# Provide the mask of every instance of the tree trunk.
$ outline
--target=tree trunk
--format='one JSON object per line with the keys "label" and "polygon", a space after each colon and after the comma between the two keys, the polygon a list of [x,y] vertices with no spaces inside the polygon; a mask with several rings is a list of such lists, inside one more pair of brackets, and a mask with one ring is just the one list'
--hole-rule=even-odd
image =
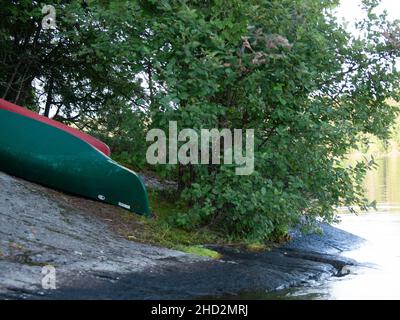
{"label": "tree trunk", "polygon": [[51,107],[52,103],[52,96],[53,92],[54,82],[53,78],[51,77],[49,81],[48,93],[47,96],[45,108],[44,115],[45,117],[49,117]]}

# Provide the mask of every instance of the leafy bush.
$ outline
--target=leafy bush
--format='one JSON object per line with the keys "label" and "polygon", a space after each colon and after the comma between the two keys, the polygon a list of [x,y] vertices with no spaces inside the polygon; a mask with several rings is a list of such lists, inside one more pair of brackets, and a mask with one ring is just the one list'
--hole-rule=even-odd
{"label": "leafy bush", "polygon": [[[359,205],[364,209],[368,204],[360,186],[366,171],[374,162],[361,162],[354,166],[346,166],[342,164],[349,150],[357,147],[360,133],[367,133],[383,139],[389,135],[390,125],[398,112],[397,108],[385,102],[390,98],[397,99],[398,77],[394,63],[399,54],[398,43],[394,38],[396,27],[385,20],[385,16],[375,16],[372,11],[377,2],[365,1],[369,19],[359,24],[358,28],[366,33],[366,37],[356,39],[345,31],[328,10],[338,3],[333,1],[242,1],[229,1],[228,9],[225,1],[195,2],[162,2],[153,13],[151,27],[155,43],[167,43],[166,49],[155,54],[154,61],[163,61],[157,69],[158,78],[168,90],[158,92],[156,108],[152,126],[166,128],[169,120],[177,120],[181,128],[255,128],[256,140],[255,154],[256,170],[251,176],[235,176],[235,166],[177,166],[178,177],[182,191],[182,199],[191,206],[190,210],[177,215],[175,221],[183,227],[194,228],[205,225],[211,226],[234,238],[258,240],[279,237],[296,224],[310,226],[320,218],[333,222],[335,205]],[[384,34],[384,30],[393,30],[390,36]]]}
{"label": "leafy bush", "polygon": [[[5,50],[0,60],[0,95],[10,100],[31,105],[46,96],[46,106],[57,109],[57,119],[87,130],[104,139],[111,145],[116,158],[138,169],[147,168],[145,134],[152,128],[167,129],[169,121],[177,121],[180,128],[255,129],[255,172],[249,176],[235,176],[235,165],[171,165],[152,168],[162,176],[177,180],[179,185],[178,197],[189,209],[173,215],[173,222],[186,229],[208,226],[223,232],[228,237],[255,241],[279,237],[296,224],[311,226],[317,219],[334,220],[334,207],[340,205],[369,205],[364,198],[361,183],[366,171],[374,163],[361,162],[353,166],[343,165],[349,150],[358,148],[363,136],[368,135],[383,139],[389,136],[390,126],[399,112],[396,106],[387,103],[388,99],[398,100],[399,79],[395,63],[400,54],[399,24],[386,21],[386,16],[373,14],[378,1],[365,0],[364,4],[368,17],[356,26],[363,36],[357,37],[345,31],[332,14],[338,0],[179,0],[115,0],[111,1],[90,1],[83,7],[81,1],[55,1],[59,29],[40,33],[41,12],[36,2],[27,1],[9,2],[4,8],[0,25],[0,39]],[[32,79],[43,82],[40,89]]]}

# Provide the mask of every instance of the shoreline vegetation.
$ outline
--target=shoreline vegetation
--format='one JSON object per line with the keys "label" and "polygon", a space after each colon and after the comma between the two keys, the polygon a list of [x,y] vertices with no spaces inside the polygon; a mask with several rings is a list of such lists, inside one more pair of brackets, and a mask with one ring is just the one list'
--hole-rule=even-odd
{"label": "shoreline vegetation", "polygon": [[[151,206],[155,215],[152,220],[145,220],[143,232],[139,232],[138,235],[128,236],[128,239],[144,242],[148,241],[149,243],[175,249],[194,254],[215,258],[219,257],[218,253],[204,247],[205,244],[236,246],[249,251],[256,251],[269,250],[275,245],[281,244],[291,239],[288,233],[283,235],[279,238],[264,242],[256,241],[232,241],[221,234],[213,231],[208,228],[203,228],[197,231],[180,229],[168,223],[169,218],[175,213],[184,209],[179,205],[177,205],[177,199],[174,199],[174,192],[168,189],[158,190],[151,189],[150,192],[150,200]],[[392,128],[392,134],[388,140],[380,140],[375,137],[366,137],[368,142],[359,148],[359,150],[351,152],[348,157],[347,164],[374,159],[374,161],[378,161],[388,157],[400,157],[400,116],[396,121]],[[162,178],[158,185],[163,185]],[[374,167],[369,173],[377,169]]]}
{"label": "shoreline vegetation", "polygon": [[210,245],[214,245],[235,247],[253,252],[265,250],[269,250],[279,242],[269,244],[256,241],[235,241],[226,237],[220,233],[205,227],[195,230],[187,230],[175,226],[168,220],[176,213],[186,209],[173,198],[171,191],[162,191],[151,189],[149,191],[150,205],[152,209],[152,217],[148,218],[135,215],[119,209],[121,222],[114,225],[116,231],[127,239],[133,241],[155,245],[213,259],[218,259],[222,257],[218,252],[209,248]]}
{"label": "shoreline vegetation", "polygon": [[[132,166],[136,172],[153,171],[162,180],[167,178],[177,182],[177,190],[164,206],[161,196],[152,202],[158,218],[146,223],[147,230],[142,236],[171,246],[178,242],[196,245],[208,241],[250,244],[284,241],[292,228],[300,224],[305,228],[313,228],[319,220],[333,223],[337,206],[367,206],[361,185],[369,163],[361,163],[353,167],[343,167],[342,160],[367,135],[388,139],[390,126],[398,115],[398,109],[388,102],[398,100],[399,76],[396,66],[400,53],[400,24],[385,14],[376,14],[378,1],[367,1],[361,9],[364,13],[351,33],[337,16],[338,1],[292,0],[271,1],[247,0],[217,1],[88,1],[74,0],[54,2],[57,22],[54,28],[44,28],[41,4],[36,1],[11,1],[4,5],[0,14],[0,39],[4,50],[0,52],[0,95],[3,99],[37,112],[44,116],[77,128],[101,140],[109,146],[115,159]],[[237,175],[242,166],[237,161],[224,167],[216,163],[200,166],[189,162],[151,165],[146,156],[151,146],[148,136],[153,129],[167,133],[170,123],[176,123],[178,133],[187,128],[198,135],[203,130],[240,130],[254,134],[254,172],[247,176]],[[227,163],[228,153],[221,152],[220,163]],[[179,150],[189,142],[179,141]]]}

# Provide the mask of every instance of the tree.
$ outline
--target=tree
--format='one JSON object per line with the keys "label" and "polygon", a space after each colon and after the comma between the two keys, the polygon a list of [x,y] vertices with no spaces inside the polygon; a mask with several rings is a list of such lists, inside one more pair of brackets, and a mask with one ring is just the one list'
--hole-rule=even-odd
{"label": "tree", "polygon": [[[118,2],[92,2],[89,9],[85,1],[55,1],[57,29],[43,30],[42,25],[42,5],[37,1],[20,0],[22,1],[6,1],[2,6],[0,26],[1,51],[0,62],[1,79],[0,86],[0,96],[7,100],[37,109],[38,105],[42,107],[41,111],[46,117],[52,116],[61,121],[74,124],[81,128],[97,128],[98,117],[104,113],[108,115],[110,106],[124,102],[131,105],[136,94],[142,94],[140,84],[135,80],[136,66],[132,63],[128,64],[130,52],[124,51],[120,33],[122,22],[120,19]],[[126,6],[125,16],[130,13],[130,6]]]}
{"label": "tree", "polygon": [[184,190],[182,196],[193,208],[175,219],[182,225],[196,227],[210,225],[234,237],[260,239],[282,235],[291,227],[299,223],[309,226],[319,218],[329,221],[334,220],[334,207],[356,205],[366,208],[367,204],[361,185],[366,170],[372,166],[374,162],[361,162],[351,167],[344,166],[343,161],[350,149],[356,148],[360,133],[369,133],[384,139],[389,136],[391,123],[399,110],[386,102],[388,98],[398,99],[399,78],[395,63],[399,55],[398,45],[399,27],[387,21],[385,15],[377,16],[372,12],[378,1],[364,1],[369,18],[356,26],[367,35],[357,38],[345,31],[332,14],[331,10],[339,1],[288,0],[223,1],[195,1],[147,2],[153,4],[151,27],[154,43],[164,41],[154,60],[159,62],[160,67],[154,68],[159,80],[167,90],[157,92],[157,113],[153,117],[153,126],[165,128],[168,120],[177,120],[181,128],[251,128],[256,130],[256,172],[249,177],[235,176],[234,166],[177,166],[178,177]]}
{"label": "tree", "polygon": [[390,125],[398,113],[397,108],[387,103],[388,97],[398,101],[399,78],[395,63],[400,53],[399,42],[400,29],[397,22],[389,22],[385,15],[375,16],[374,9],[379,2],[371,0],[363,1],[369,18],[357,24],[363,35],[359,37],[349,34],[332,15],[332,9],[339,4],[337,0],[206,0],[162,0],[87,1],[83,6],[81,1],[56,2],[57,29],[45,32],[40,28],[41,15],[39,2],[21,1],[7,2],[0,15],[1,54],[0,59],[0,95],[30,107],[44,106],[44,114],[49,115],[53,109],[57,119],[91,131],[107,140],[125,161],[145,166],[145,133],[152,128],[167,129],[169,120],[177,121],[180,128],[228,128],[255,129],[255,172],[248,176],[235,176],[235,165],[171,165],[154,168],[160,173],[174,177],[179,183],[179,198],[191,208],[174,216],[174,222],[185,228],[209,226],[235,238],[261,239],[279,237],[296,224],[311,226],[317,219],[334,220],[334,207],[356,205],[366,208],[361,183],[367,169],[373,166],[373,162],[361,162],[353,166],[346,166],[342,163],[350,149],[359,147],[360,135],[368,134],[384,139],[390,135]]}

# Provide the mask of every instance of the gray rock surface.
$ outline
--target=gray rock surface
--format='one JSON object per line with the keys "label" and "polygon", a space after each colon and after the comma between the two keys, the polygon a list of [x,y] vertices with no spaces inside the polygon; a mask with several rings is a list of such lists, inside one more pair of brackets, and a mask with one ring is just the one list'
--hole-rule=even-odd
{"label": "gray rock surface", "polygon": [[[185,254],[181,252],[133,242],[123,239],[112,232],[105,222],[89,214],[83,209],[74,207],[71,203],[75,197],[69,196],[20,179],[15,178],[0,172],[0,295],[9,295],[24,292],[41,292],[42,266],[51,265],[57,269],[57,282],[61,285],[67,282],[72,276],[85,274],[98,275],[103,278],[105,273],[128,273],[137,272],[168,264],[170,259],[181,262],[193,262],[205,259]],[[83,200],[94,207],[99,205],[89,200]],[[101,204],[106,210],[109,206]]]}
{"label": "gray rock surface", "polygon": [[[107,214],[114,207],[60,193],[0,172],[0,298],[19,299],[61,298],[66,299],[176,299],[224,296],[252,290],[271,291],[301,284],[308,281],[339,275],[344,266],[357,264],[356,262],[340,256],[341,252],[361,244],[363,239],[329,226],[323,225],[324,235],[315,234],[306,236],[294,232],[292,242],[269,251],[252,253],[229,247],[212,247],[223,255],[222,260],[211,260],[168,249],[128,241],[112,231],[106,221]],[[56,268],[56,290],[44,290],[42,286],[42,267],[50,264]],[[104,214],[95,216],[93,210]]]}

